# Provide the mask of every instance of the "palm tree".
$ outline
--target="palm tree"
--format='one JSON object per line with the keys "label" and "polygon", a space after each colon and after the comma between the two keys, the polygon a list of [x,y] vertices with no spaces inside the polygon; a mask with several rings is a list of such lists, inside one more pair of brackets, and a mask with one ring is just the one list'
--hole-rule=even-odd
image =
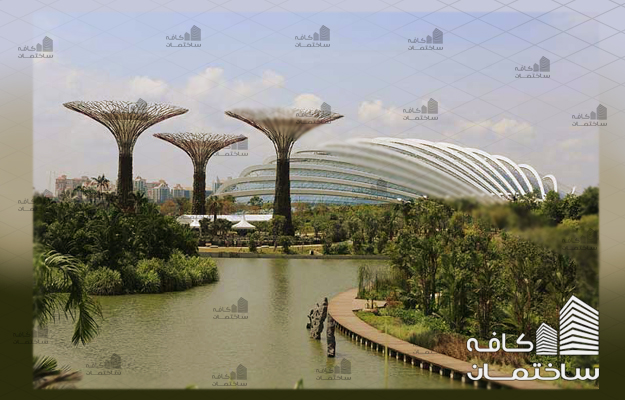
{"label": "palm tree", "polygon": [[214,221],[213,219],[214,223],[217,219],[218,214],[222,212],[224,208],[225,204],[222,198],[215,196],[209,196],[207,200],[207,204],[206,205],[207,211],[213,215],[214,217]]}
{"label": "palm tree", "polygon": [[58,368],[57,361],[53,358],[46,356],[33,356],[33,385],[34,389],[69,389],[74,388],[74,383],[80,381],[82,378],[82,374],[78,371],[70,371],[68,367]]}
{"label": "palm tree", "polygon": [[97,177],[93,177],[91,178],[96,184],[97,189],[99,193],[99,198],[103,197],[101,196],[104,190],[108,190],[110,186],[110,181],[106,178],[104,174],[102,174]]}
{"label": "palm tree", "polygon": [[40,246],[36,246],[34,256],[33,321],[38,323],[41,328],[51,322],[55,322],[58,315],[62,312],[66,318],[70,317],[75,323],[72,342],[75,346],[80,342],[84,345],[97,335],[99,328],[95,316],[103,317],[99,304],[87,293],[84,283],[87,267],[75,258],[71,256],[60,254],[52,250],[46,251]]}

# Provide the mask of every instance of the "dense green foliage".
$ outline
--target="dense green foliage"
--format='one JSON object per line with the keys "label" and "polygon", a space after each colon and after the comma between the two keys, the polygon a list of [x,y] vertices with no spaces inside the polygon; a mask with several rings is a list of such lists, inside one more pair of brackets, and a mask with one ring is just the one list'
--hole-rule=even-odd
{"label": "dense green foliage", "polygon": [[197,251],[197,240],[191,229],[176,222],[174,218],[161,215],[155,205],[146,202],[137,206],[135,212],[125,212],[113,203],[92,204],[83,202],[58,202],[42,197],[34,198],[35,208],[34,231],[35,241],[62,254],[72,255],[87,265],[90,270],[105,268],[121,272],[122,267],[137,264],[139,260],[153,258],[168,259],[176,249],[188,255],[195,255]]}

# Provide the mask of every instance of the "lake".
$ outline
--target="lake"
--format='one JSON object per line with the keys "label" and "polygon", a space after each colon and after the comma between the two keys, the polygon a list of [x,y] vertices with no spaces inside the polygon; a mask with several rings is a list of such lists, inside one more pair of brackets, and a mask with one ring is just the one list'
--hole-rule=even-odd
{"label": "lake", "polygon": [[[75,346],[71,344],[72,324],[64,320],[49,326],[48,344],[34,344],[35,354],[53,356],[60,364],[82,371],[84,376],[77,388],[158,389],[182,389],[189,385],[196,385],[201,389],[219,388],[236,382],[246,388],[292,388],[298,380],[303,378],[305,388],[353,389],[357,388],[458,389],[473,387],[390,358],[385,378],[385,356],[348,340],[340,333],[336,333],[336,359],[327,359],[325,331],[320,342],[310,338],[306,326],[308,313],[315,304],[357,285],[358,265],[376,266],[384,262],[376,260],[236,259],[215,259],[220,272],[220,282],[185,291],[152,295],[134,295],[99,297],[105,318],[101,323],[101,332],[90,344]],[[102,367],[114,354],[121,360],[121,368],[113,370],[118,374],[105,375],[110,369]],[[248,312],[227,313],[219,311],[237,304],[242,297],[247,302]],[[348,363],[350,371],[335,375],[323,372]],[[228,379],[229,374],[238,372],[239,376],[248,375],[243,379]]]}

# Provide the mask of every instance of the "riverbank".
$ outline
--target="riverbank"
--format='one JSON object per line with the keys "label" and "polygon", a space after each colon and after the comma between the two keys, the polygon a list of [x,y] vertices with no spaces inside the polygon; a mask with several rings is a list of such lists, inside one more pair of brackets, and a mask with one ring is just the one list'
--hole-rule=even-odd
{"label": "riverbank", "polygon": [[[355,312],[363,310],[366,306],[366,300],[357,300],[357,289],[351,289],[336,296],[329,301],[328,312],[336,322],[338,331],[346,335],[352,340],[383,353],[387,347],[389,357],[393,357],[424,369],[428,369],[432,372],[468,383],[473,382],[477,387],[496,388],[503,387],[517,389],[556,389],[556,386],[542,383],[526,381],[487,381],[483,379],[472,381],[467,377],[469,372],[476,373],[471,363],[453,358],[449,356],[437,353],[429,349],[409,343],[403,340],[382,332],[358,318]],[[511,377],[511,374],[489,368],[489,376],[494,377]]]}
{"label": "riverbank", "polygon": [[[348,260],[352,259],[375,260],[388,260],[389,258],[383,255],[355,255],[351,254],[339,255],[335,254],[329,255],[325,255],[318,251],[313,250],[313,254],[308,253],[297,253],[287,254],[281,253],[280,246],[276,252],[271,248],[265,248],[261,249],[257,252],[249,252],[247,248],[235,247],[219,247],[217,248],[199,247],[199,255],[203,257],[224,258],[273,258],[296,259],[337,259]],[[292,248],[300,246],[293,246]]]}

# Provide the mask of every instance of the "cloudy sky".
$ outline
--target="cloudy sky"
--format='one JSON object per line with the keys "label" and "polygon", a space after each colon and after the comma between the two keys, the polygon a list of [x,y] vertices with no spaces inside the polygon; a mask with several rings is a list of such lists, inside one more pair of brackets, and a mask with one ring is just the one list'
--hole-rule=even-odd
{"label": "cloudy sky", "polygon": [[[589,114],[601,103],[608,108],[608,130],[623,119],[625,92],[623,85],[625,8],[609,1],[577,1],[563,5],[549,0],[504,2],[481,0],[443,1],[191,1],[89,1],[66,0],[40,7],[22,18],[32,33],[26,44],[35,45],[47,35],[54,40],[54,58],[34,60],[34,182],[37,190],[50,188],[50,175],[117,177],[117,147],[112,135],[99,123],[62,107],[62,103],[75,100],[145,100],[150,103],[168,103],[190,109],[188,113],[155,125],[142,134],[134,150],[134,176],[191,186],[192,162],[180,149],[153,137],[152,133],[186,131],[244,134],[250,138],[248,157],[212,157],[206,179],[236,177],[247,166],[260,163],[274,151],[265,135],[223,113],[232,108],[287,106],[317,108],[324,101],[346,117],[307,133],[294,150],[313,148],[324,142],[353,138],[387,136],[449,142],[476,148],[534,166],[542,174],[554,174],[562,184],[580,188],[598,184],[599,127],[572,127],[572,115]],[[438,121],[405,120],[403,109],[422,107],[431,97],[439,102]],[[437,28],[444,32],[443,50],[410,51],[408,40],[424,38]],[[296,47],[296,36],[311,35],[324,25],[331,29],[330,47]],[[550,78],[517,78],[515,69],[535,64],[545,55],[551,62]],[[167,36],[182,35],[194,25],[202,29],[200,47],[168,47]]]}

